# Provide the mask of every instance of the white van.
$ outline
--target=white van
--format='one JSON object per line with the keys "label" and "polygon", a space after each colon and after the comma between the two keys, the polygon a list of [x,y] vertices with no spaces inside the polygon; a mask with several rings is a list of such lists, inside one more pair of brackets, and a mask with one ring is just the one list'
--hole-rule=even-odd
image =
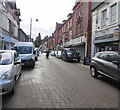
{"label": "white van", "polygon": [[34,68],[35,64],[35,53],[34,48],[35,50],[34,44],[31,42],[17,42],[16,44],[15,42],[14,49],[15,50],[16,50],[21,58],[22,62],[22,65],[29,66],[32,68]]}

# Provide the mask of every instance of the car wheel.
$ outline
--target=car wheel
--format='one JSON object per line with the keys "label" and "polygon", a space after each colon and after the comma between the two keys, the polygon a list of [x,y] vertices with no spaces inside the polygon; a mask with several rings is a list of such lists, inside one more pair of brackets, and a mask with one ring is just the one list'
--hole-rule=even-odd
{"label": "car wheel", "polygon": [[20,70],[19,79],[21,76],[21,72]]}
{"label": "car wheel", "polygon": [[80,61],[79,57],[77,60],[78,64]]}
{"label": "car wheel", "polygon": [[96,67],[91,67],[90,69],[90,73],[92,77],[97,78],[98,74],[96,69],[94,68]]}
{"label": "car wheel", "polygon": [[14,80],[14,84],[11,92],[10,93],[12,96],[15,92],[16,84],[16,80]]}
{"label": "car wheel", "polygon": [[68,62],[67,58],[65,58],[65,61]]}
{"label": "car wheel", "polygon": [[38,57],[35,57],[35,61],[39,60],[38,59]]}
{"label": "car wheel", "polygon": [[34,62],[31,67],[32,68],[34,69],[35,65],[35,62]]}

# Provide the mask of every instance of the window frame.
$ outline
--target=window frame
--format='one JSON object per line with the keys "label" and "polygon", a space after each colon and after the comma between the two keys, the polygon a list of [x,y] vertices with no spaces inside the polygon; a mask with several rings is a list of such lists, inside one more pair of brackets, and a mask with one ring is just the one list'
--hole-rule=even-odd
{"label": "window frame", "polygon": [[102,14],[101,19],[101,26],[106,26],[106,23],[107,19],[106,21],[107,13],[107,9],[104,9],[101,14]]}
{"label": "window frame", "polygon": [[[110,23],[112,23],[116,22],[117,18],[117,3],[116,3],[110,6]],[[114,20],[113,17],[113,16],[115,16]],[[115,9],[112,8],[116,7],[115,8]],[[112,11],[115,10],[115,12]]]}

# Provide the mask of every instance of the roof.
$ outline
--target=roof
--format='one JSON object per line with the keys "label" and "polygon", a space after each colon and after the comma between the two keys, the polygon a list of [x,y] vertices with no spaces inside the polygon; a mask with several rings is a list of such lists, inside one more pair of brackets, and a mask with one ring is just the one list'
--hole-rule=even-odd
{"label": "roof", "polygon": [[17,51],[13,50],[0,50],[0,52],[10,52],[13,53]]}
{"label": "roof", "polygon": [[61,23],[57,23],[56,21],[56,29],[60,28],[62,25]]}
{"label": "roof", "polygon": [[101,0],[101,2],[92,2],[92,10],[96,9],[98,7],[104,3],[103,1],[105,0]]}
{"label": "roof", "polygon": [[14,47],[15,46],[34,46],[33,42],[19,42],[15,43]]}
{"label": "roof", "polygon": [[100,53],[117,53],[118,55],[118,51],[100,51],[102,52],[98,52],[95,54]]}

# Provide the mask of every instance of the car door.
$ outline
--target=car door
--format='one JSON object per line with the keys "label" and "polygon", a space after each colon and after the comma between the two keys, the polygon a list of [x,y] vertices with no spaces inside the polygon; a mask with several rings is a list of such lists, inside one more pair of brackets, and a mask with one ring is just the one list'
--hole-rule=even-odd
{"label": "car door", "polygon": [[109,75],[113,78],[117,79],[117,81],[119,76],[118,75],[120,71],[120,68],[118,67],[119,66],[114,63],[113,62],[113,61],[117,61],[120,62],[120,56],[114,53],[109,53],[107,56],[107,66],[106,70],[108,74]]}
{"label": "car door", "polygon": [[106,61],[107,63],[106,58],[107,53],[101,53],[99,57],[97,58],[95,62],[96,62],[98,72],[102,74],[105,74],[106,72],[106,66],[107,68]]}
{"label": "car door", "polygon": [[16,70],[15,68],[16,71],[17,80],[21,71],[21,60],[17,52],[15,52],[14,55],[14,59],[15,65],[14,63]]}

